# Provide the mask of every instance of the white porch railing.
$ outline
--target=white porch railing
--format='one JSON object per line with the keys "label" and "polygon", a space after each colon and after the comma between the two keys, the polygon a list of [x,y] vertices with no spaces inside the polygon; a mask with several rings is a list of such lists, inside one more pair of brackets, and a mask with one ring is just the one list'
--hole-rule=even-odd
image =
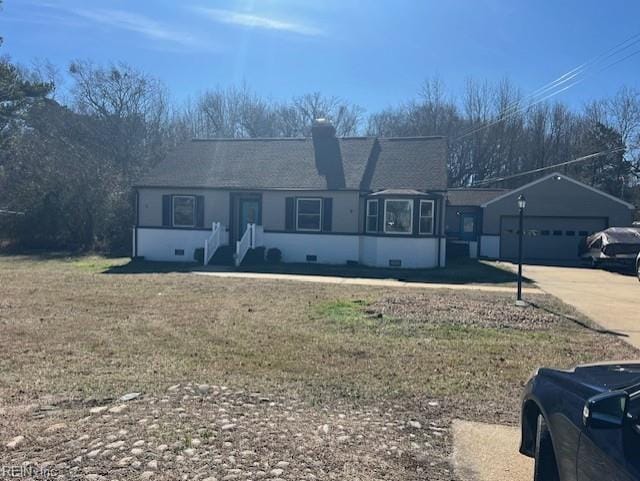
{"label": "white porch railing", "polygon": [[242,240],[237,241],[236,244],[235,263],[236,267],[240,266],[245,256],[248,251],[252,246],[254,233],[255,224],[248,224],[246,229],[241,239]]}
{"label": "white porch railing", "polygon": [[212,225],[212,232],[205,242],[204,251],[204,266],[208,265],[209,262],[217,250],[220,246],[228,244],[228,235],[225,226],[218,222],[214,222]]}
{"label": "white porch railing", "polygon": [[264,246],[264,227],[261,225],[254,225],[254,229],[253,242],[252,248],[260,247]]}
{"label": "white porch railing", "polygon": [[236,267],[240,265],[249,250],[263,245],[263,241],[264,233],[263,226],[259,226],[253,223],[249,223],[241,240],[236,242],[236,246],[235,263]]}

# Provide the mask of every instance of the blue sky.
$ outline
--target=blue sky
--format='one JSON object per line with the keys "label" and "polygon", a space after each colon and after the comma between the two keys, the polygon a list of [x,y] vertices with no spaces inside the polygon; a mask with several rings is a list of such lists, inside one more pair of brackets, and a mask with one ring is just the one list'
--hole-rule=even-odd
{"label": "blue sky", "polygon": [[[64,69],[72,59],[90,59],[98,63],[122,60],[161,79],[178,102],[211,87],[245,83],[261,95],[277,100],[316,90],[358,103],[369,112],[415,97],[424,78],[438,76],[454,93],[461,90],[467,77],[497,81],[506,76],[527,93],[640,31],[640,2],[616,0],[528,0],[438,0],[367,0],[264,0],[242,1],[189,0],[5,0],[0,15],[0,34],[6,39],[0,53],[28,66],[34,59],[47,59]],[[591,77],[557,97],[574,106],[612,94],[623,83],[640,88],[640,54]],[[640,48],[638,43],[628,53]]]}

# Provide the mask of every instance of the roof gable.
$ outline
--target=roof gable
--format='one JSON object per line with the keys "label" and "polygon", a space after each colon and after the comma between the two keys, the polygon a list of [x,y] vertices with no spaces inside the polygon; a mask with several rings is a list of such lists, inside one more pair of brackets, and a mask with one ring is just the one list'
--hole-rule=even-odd
{"label": "roof gable", "polygon": [[367,191],[374,191],[386,189],[444,190],[447,188],[447,146],[446,139],[442,137],[410,137],[406,138],[382,138],[377,140],[377,148],[373,152],[360,190]]}
{"label": "roof gable", "polygon": [[565,175],[556,172],[543,177],[542,177],[520,187],[509,191],[490,200],[481,205],[483,208],[498,201],[521,192],[535,185],[557,178],[563,179],[572,183],[580,187],[602,196],[627,207],[630,209],[635,209],[634,205],[614,196]]}

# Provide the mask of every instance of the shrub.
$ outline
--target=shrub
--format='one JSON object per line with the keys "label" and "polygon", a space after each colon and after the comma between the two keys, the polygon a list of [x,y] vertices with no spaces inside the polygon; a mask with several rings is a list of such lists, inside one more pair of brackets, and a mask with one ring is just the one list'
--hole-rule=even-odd
{"label": "shrub", "polygon": [[201,247],[200,248],[196,248],[194,251],[194,260],[198,262],[199,264],[203,264],[204,260],[204,249],[205,248]]}
{"label": "shrub", "polygon": [[280,263],[282,259],[282,253],[280,249],[276,248],[269,248],[266,255],[266,259],[268,262],[273,264]]}
{"label": "shrub", "polygon": [[246,264],[259,265],[265,263],[265,247],[257,247],[250,250],[245,257]]}

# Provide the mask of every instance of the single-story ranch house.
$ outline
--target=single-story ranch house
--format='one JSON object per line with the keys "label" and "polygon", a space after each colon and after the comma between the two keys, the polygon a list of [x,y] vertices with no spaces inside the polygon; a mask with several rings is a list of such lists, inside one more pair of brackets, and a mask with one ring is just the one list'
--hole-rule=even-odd
{"label": "single-story ranch house", "polygon": [[353,263],[381,267],[391,266],[417,268],[445,266],[444,214],[447,183],[447,141],[442,137],[392,138],[357,137],[337,138],[331,122],[319,121],[312,126],[312,138],[195,140],[177,149],[137,185],[137,219],[134,238],[134,254],[150,260],[194,261],[194,250],[206,246],[205,263],[222,247],[228,245],[233,248],[236,264],[240,263],[251,248],[279,248],[284,262],[311,262],[337,264]]}
{"label": "single-story ranch house", "polygon": [[337,138],[332,124],[321,119],[313,124],[311,138],[241,139],[194,140],[179,147],[136,185],[136,224],[134,228],[134,256],[156,261],[214,262],[227,256],[238,266],[253,249],[279,249],[283,262],[342,264],[358,264],[377,267],[429,268],[445,266],[447,242],[461,244],[471,257],[515,259],[517,249],[517,196],[523,194],[527,197],[525,255],[528,259],[576,259],[580,237],[610,226],[627,226],[631,223],[634,206],[563,175],[555,173],[514,190],[486,189],[447,189],[447,140],[441,136],[402,138],[351,137]]}

